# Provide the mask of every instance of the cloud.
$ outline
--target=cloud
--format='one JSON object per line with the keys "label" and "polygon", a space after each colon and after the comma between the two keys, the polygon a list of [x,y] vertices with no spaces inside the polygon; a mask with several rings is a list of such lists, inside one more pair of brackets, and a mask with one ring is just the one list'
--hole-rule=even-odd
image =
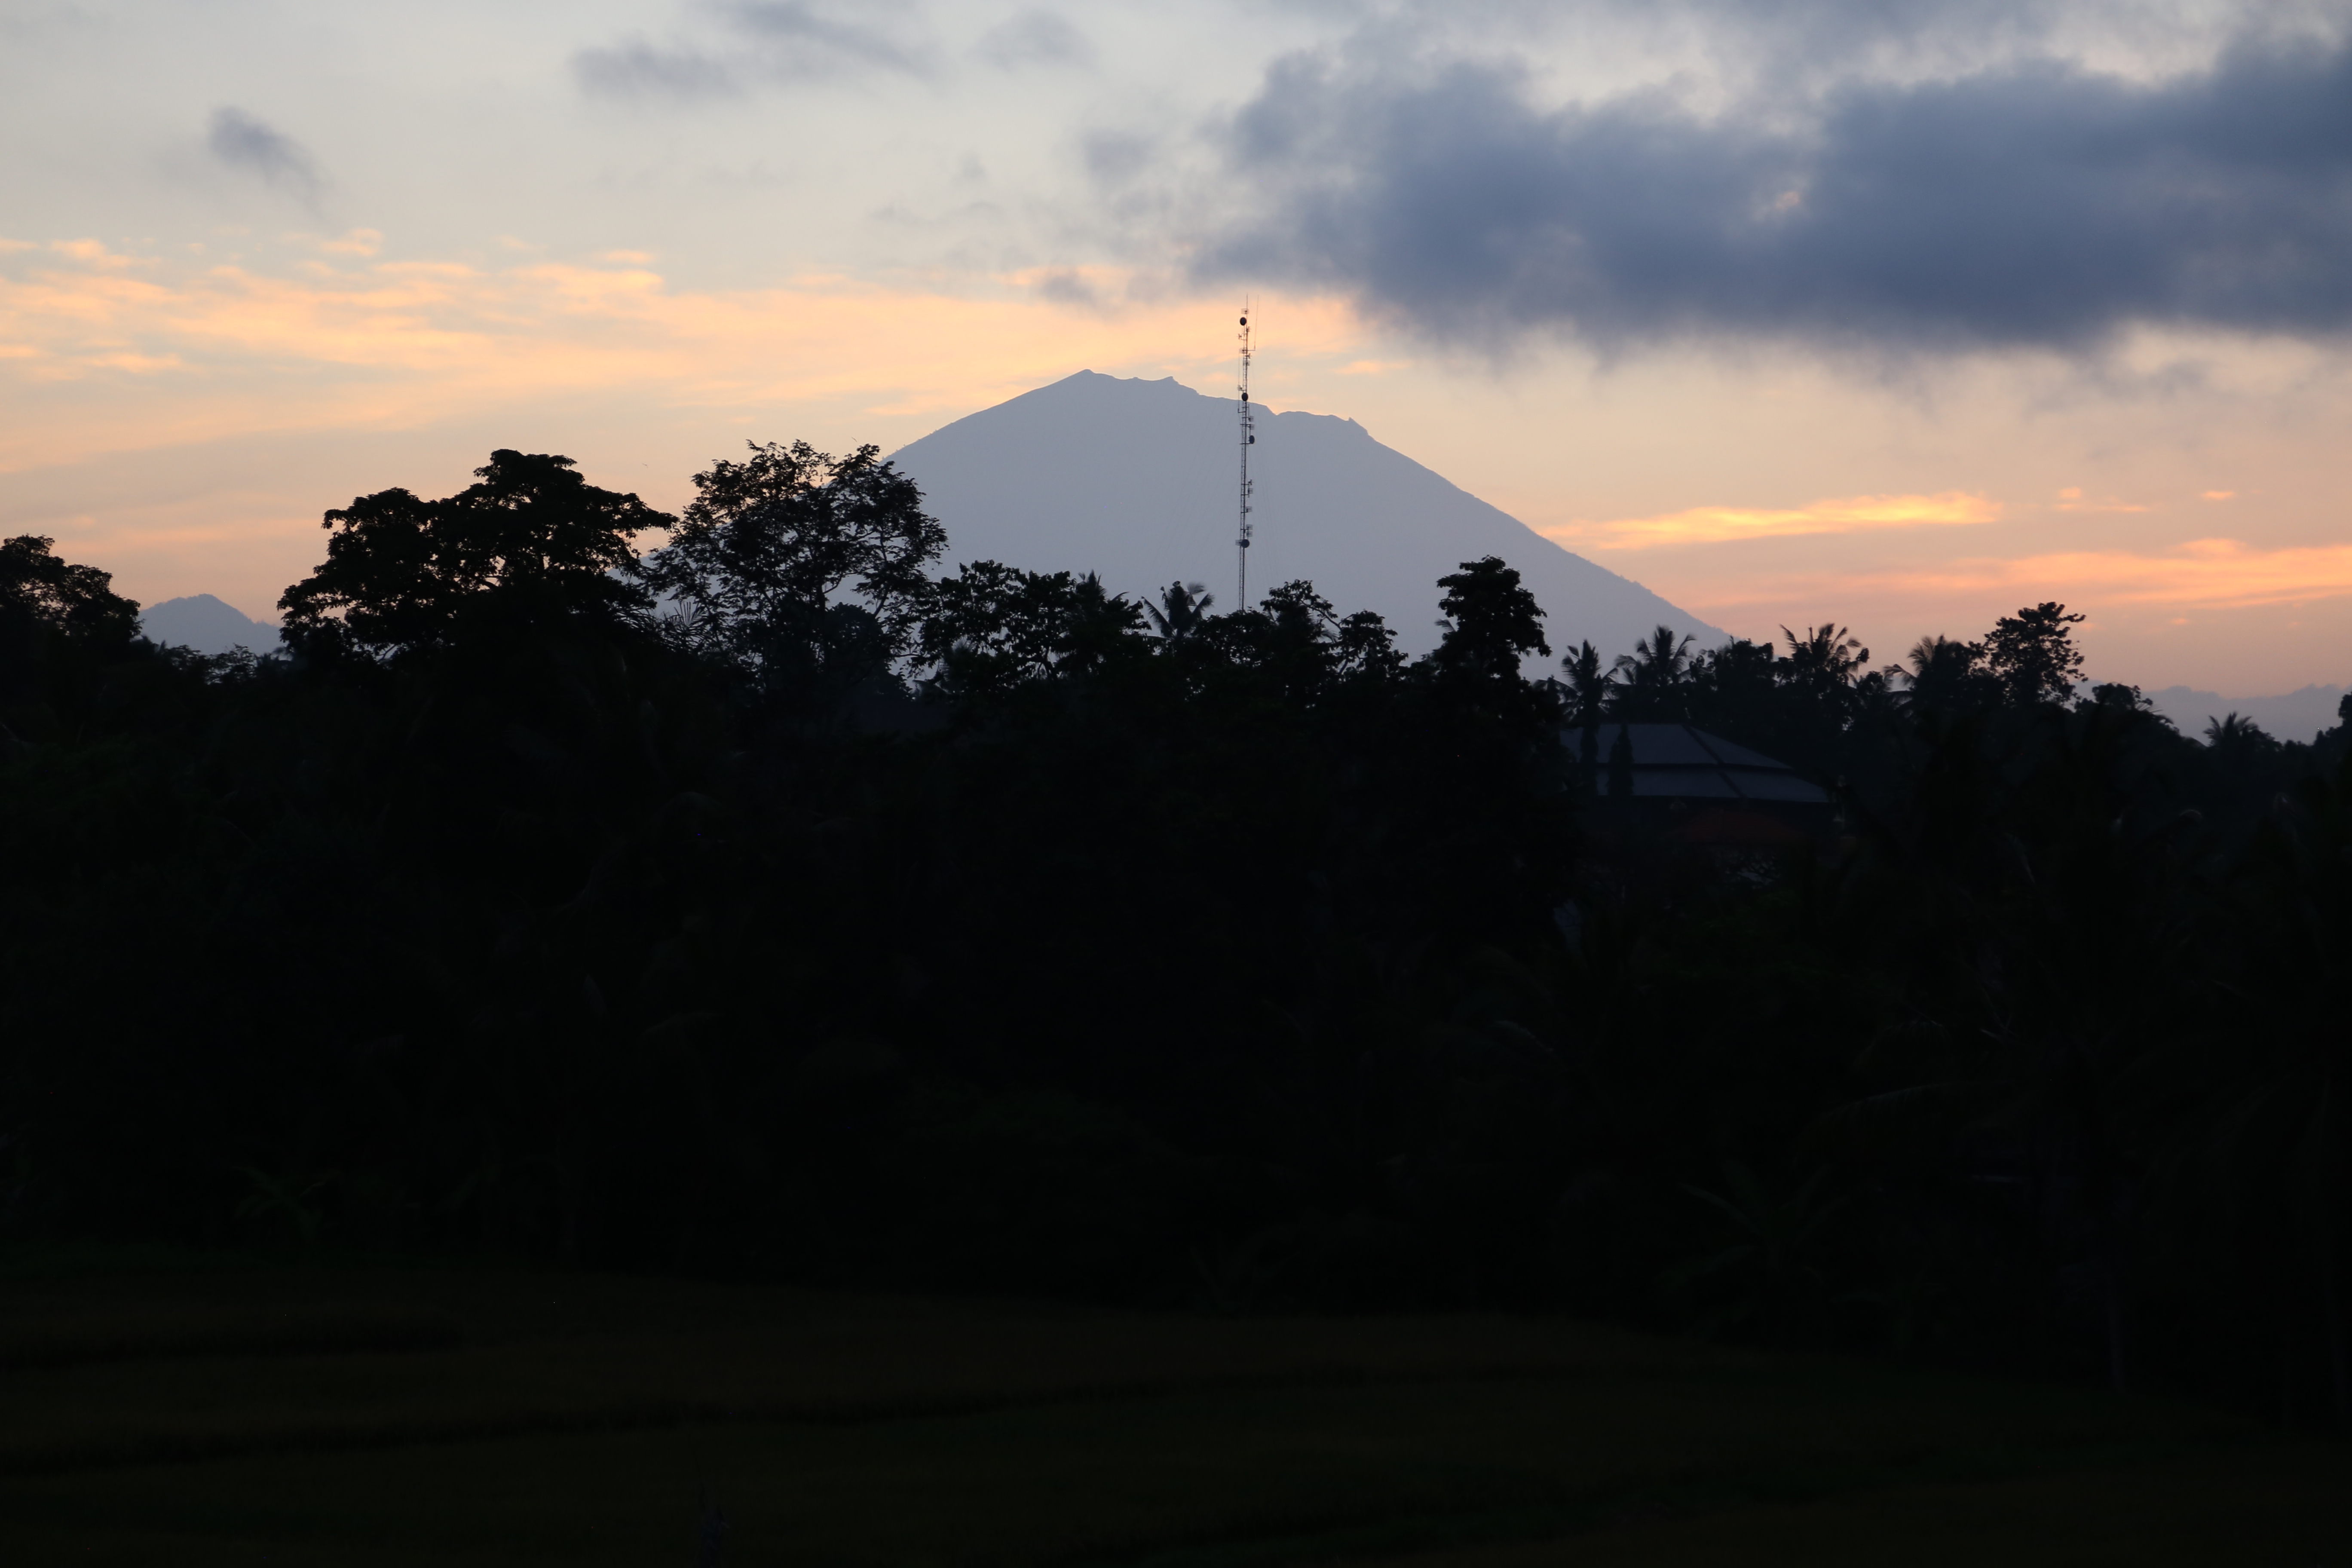
{"label": "cloud", "polygon": [[2254,606],[2311,602],[2352,594],[2352,543],[2263,549],[2231,538],[2189,541],[2164,556],[2118,552],[2087,552],[2035,557],[2014,563],[2013,574],[2025,577],[2037,569],[2049,580],[2082,584],[2118,601],[2207,607]]}
{"label": "cloud", "polygon": [[926,73],[929,65],[924,51],[894,41],[882,30],[861,23],[836,21],[800,0],[760,0],[732,7],[733,21],[744,33],[782,45],[789,55],[777,63],[807,68],[807,75],[825,75],[845,63],[916,75]]}
{"label": "cloud", "polygon": [[[1048,274],[1012,276],[980,297],[808,275],[772,288],[719,291],[675,289],[647,266],[534,261],[495,269],[450,262],[369,260],[289,276],[171,257],[138,259],[79,242],[46,247],[0,271],[0,341],[27,352],[0,358],[0,399],[21,416],[0,425],[0,473],[114,451],[313,429],[405,430],[525,409],[563,409],[607,395],[635,409],[741,410],[793,404],[887,418],[961,415],[1090,366],[1119,374],[1166,374],[1166,345],[1197,332],[1201,306],[1183,298],[1097,310],[1083,295],[1116,286],[1116,276],[1065,278],[1077,287],[1056,291]],[[1302,355],[1336,355],[1354,342],[1360,324],[1339,300],[1286,300],[1284,335]]]}
{"label": "cloud", "polygon": [[1818,501],[1799,509],[1768,510],[1709,507],[1647,518],[1576,523],[1541,530],[1549,537],[1591,548],[1632,550],[1675,544],[1702,543],[1941,525],[1966,525],[1996,521],[2003,513],[2000,502],[1959,491],[1932,495],[1867,496]]}
{"label": "cloud", "polygon": [[984,61],[1009,69],[1033,65],[1085,65],[1095,58],[1091,43],[1080,30],[1059,14],[1043,10],[1027,10],[990,29],[980,40],[976,51]]}
{"label": "cloud", "polygon": [[665,48],[638,38],[612,47],[584,49],[574,55],[572,65],[578,82],[593,95],[614,98],[654,96],[700,97],[721,95],[737,90],[737,83],[726,66],[712,57],[689,48]]}
{"label": "cloud", "polygon": [[592,95],[612,98],[707,98],[736,94],[753,85],[818,80],[877,71],[922,77],[931,70],[929,52],[865,21],[841,20],[801,0],[753,0],[722,7],[716,13],[727,35],[714,48],[689,43],[660,46],[640,37],[577,52],[571,60],[575,79]]}
{"label": "cloud", "polygon": [[2068,487],[2058,490],[2054,510],[2063,513],[2143,513],[2151,510],[2147,505],[2122,500],[2115,498],[2087,499],[2080,487]]}
{"label": "cloud", "polygon": [[2120,550],[2049,552],[2010,558],[1959,559],[1927,567],[1808,574],[1801,579],[1749,579],[1702,592],[1709,612],[1735,619],[1741,605],[1785,604],[1799,599],[1866,604],[2006,595],[2022,602],[2059,596],[2082,604],[2219,610],[2307,604],[2352,596],[2352,542],[2263,548],[2232,539],[2204,539],[2153,552]]}
{"label": "cloud", "polygon": [[1343,290],[1371,313],[1441,339],[1499,345],[1533,329],[1565,331],[1604,348],[1706,337],[1777,339],[1902,351],[2030,346],[2081,353],[2138,322],[2315,336],[2352,328],[2352,45],[2237,46],[2203,70],[2144,80],[2041,59],[1912,82],[1850,80],[1803,102],[1748,103],[1709,117],[1656,90],[1551,109],[1535,102],[1531,75],[1510,62],[1420,59],[1374,48],[1286,56],[1228,127],[1227,158],[1258,196],[1255,207],[1213,227],[1196,265],[1204,278],[1280,279]]}
{"label": "cloud", "polygon": [[1129,182],[1150,166],[1157,145],[1150,137],[1131,132],[1104,130],[1089,132],[1082,140],[1082,153],[1089,175],[1101,184],[1113,185]]}
{"label": "cloud", "polygon": [[1099,303],[1099,297],[1092,284],[1082,271],[1076,268],[1046,268],[1037,274],[1032,286],[1042,299],[1056,303],[1091,306]]}
{"label": "cloud", "polygon": [[307,205],[315,207],[325,184],[318,164],[298,142],[239,109],[226,107],[215,110],[210,121],[206,145],[216,159],[230,167],[257,175],[268,184],[289,194]]}

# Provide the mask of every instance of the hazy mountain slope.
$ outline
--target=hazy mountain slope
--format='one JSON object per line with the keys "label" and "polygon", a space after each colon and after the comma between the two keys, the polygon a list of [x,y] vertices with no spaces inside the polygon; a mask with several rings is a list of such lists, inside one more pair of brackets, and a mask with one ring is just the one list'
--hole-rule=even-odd
{"label": "hazy mountain slope", "polygon": [[2147,698],[2184,733],[2201,738],[2210,721],[2234,712],[2256,723],[2280,740],[2308,742],[2319,732],[2339,723],[2338,706],[2346,693],[2346,687],[2311,685],[2292,693],[2272,696],[2228,697],[2179,685],[2146,692]]}
{"label": "hazy mountain slope", "polygon": [[[1173,382],[1121,379],[1084,372],[959,420],[897,451],[896,461],[918,479],[950,535],[951,563],[992,558],[1031,570],[1097,571],[1112,589],[1140,596],[1178,580],[1207,583],[1221,608],[1232,605],[1235,590],[1237,406]],[[1609,656],[1623,651],[1662,622],[1713,644],[1726,635],[1634,583],[1566,551],[1371,437],[1352,420],[1298,412],[1259,415],[1252,461],[1257,534],[1249,563],[1252,598],[1285,579],[1306,577],[1343,613],[1366,607],[1382,614],[1410,653],[1434,646],[1438,577],[1490,552],[1517,566],[1548,614],[1547,633],[1555,649],[1588,637]]]}
{"label": "hazy mountain slope", "polygon": [[154,643],[187,647],[205,655],[220,654],[240,645],[257,654],[268,653],[279,646],[278,627],[251,619],[209,593],[167,600],[144,609],[141,616],[142,632]]}

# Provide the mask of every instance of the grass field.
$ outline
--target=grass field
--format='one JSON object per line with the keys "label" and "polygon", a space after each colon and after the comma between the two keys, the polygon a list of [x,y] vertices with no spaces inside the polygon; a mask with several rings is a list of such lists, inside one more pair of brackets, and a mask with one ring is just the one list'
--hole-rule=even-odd
{"label": "grass field", "polygon": [[698,1497],[716,1498],[730,1521],[725,1563],[820,1568],[1240,1568],[1295,1563],[1520,1568],[1591,1564],[2352,1563],[2352,1446],[2286,1439],[2232,1415],[2192,1405],[1822,1358],[1769,1357],[1565,1322],[1500,1318],[1223,1319],[1118,1313],[1034,1304],[891,1299],[509,1269],[117,1256],[16,1259],[0,1277],[0,1563],[114,1564],[690,1564]]}

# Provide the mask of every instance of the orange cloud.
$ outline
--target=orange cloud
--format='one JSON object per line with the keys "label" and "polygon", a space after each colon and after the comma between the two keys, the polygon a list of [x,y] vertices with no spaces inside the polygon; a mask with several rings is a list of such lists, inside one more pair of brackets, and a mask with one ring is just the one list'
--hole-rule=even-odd
{"label": "orange cloud", "polygon": [[[764,289],[678,291],[632,255],[601,267],[544,262],[486,268],[452,262],[363,261],[358,249],[376,237],[360,230],[347,242],[308,246],[309,265],[278,276],[250,267],[124,258],[81,241],[0,272],[0,388],[16,384],[16,415],[0,426],[0,470],[72,460],[103,451],[296,429],[412,428],[488,409],[620,390],[654,406],[734,408],[815,399],[883,413],[966,412],[1083,368],[1165,374],[1169,342],[1223,343],[1202,325],[1200,302],[1180,300],[1119,306],[1043,298],[1018,279],[990,280],[965,291],[810,277]],[[1282,335],[1290,353],[1342,357],[1362,341],[1358,321],[1339,300],[1307,299],[1281,304]],[[337,268],[316,260],[319,251],[352,259]]]}
{"label": "orange cloud", "polygon": [[2068,487],[2058,491],[2058,503],[2055,510],[2063,512],[2086,513],[2143,513],[2150,509],[2145,505],[2126,502],[2111,498],[2105,500],[2085,500],[2081,487]]}
{"label": "orange cloud", "polygon": [[2007,580],[2067,583],[2118,601],[2210,607],[2248,606],[2304,602],[2352,594],[2352,543],[2260,549],[2231,539],[2189,541],[2163,556],[2116,552],[2078,552],[2030,557],[2004,565]]}
{"label": "orange cloud", "polygon": [[1958,491],[1929,495],[1866,496],[1818,501],[1799,509],[1771,510],[1707,507],[1653,517],[1591,522],[1580,521],[1543,530],[1549,537],[1590,548],[1632,550],[1659,546],[1929,526],[1978,524],[1997,521],[2003,513],[2000,503],[1984,497]]}
{"label": "orange cloud", "polygon": [[2352,595],[2352,543],[2261,548],[2226,538],[2182,542],[2161,553],[2113,551],[2054,552],[2005,560],[1987,558],[1955,562],[1932,567],[1809,577],[1802,582],[1750,583],[1738,594],[1708,595],[1712,605],[1771,604],[1810,597],[1843,600],[1948,598],[1996,594],[2117,605],[2137,604],[2189,608],[2237,608],[2305,603]]}
{"label": "orange cloud", "polygon": [[120,270],[144,264],[142,259],[110,251],[103,242],[94,239],[52,241],[49,248],[89,267],[109,270]]}

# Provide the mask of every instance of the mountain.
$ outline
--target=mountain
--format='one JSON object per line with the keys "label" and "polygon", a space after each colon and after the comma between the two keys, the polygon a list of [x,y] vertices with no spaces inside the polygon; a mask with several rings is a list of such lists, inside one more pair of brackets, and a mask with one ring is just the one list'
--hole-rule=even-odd
{"label": "mountain", "polygon": [[220,654],[240,646],[258,654],[269,653],[279,646],[278,627],[251,619],[212,595],[205,594],[171,599],[144,609],[140,616],[142,631],[153,643],[187,647],[202,654]]}
{"label": "mountain", "polygon": [[2310,742],[2317,732],[2339,724],[2339,706],[2347,692],[2346,687],[2311,685],[2294,692],[2273,697],[2225,697],[2180,685],[2145,693],[2154,707],[2185,734],[2202,739],[2209,721],[2235,712],[2282,741]]}
{"label": "mountain", "polygon": [[[892,454],[949,531],[950,564],[989,558],[1033,571],[1097,572],[1110,590],[1143,597],[1178,580],[1208,584],[1220,608],[1234,605],[1238,476],[1236,405],[1164,379],[1150,382],[1082,372],[950,424]],[[1353,420],[1301,412],[1259,413],[1250,462],[1255,536],[1248,564],[1252,599],[1283,581],[1305,577],[1342,613],[1371,608],[1399,633],[1399,647],[1416,656],[1435,646],[1439,578],[1466,561],[1494,553],[1517,569],[1543,608],[1554,654],[1585,637],[1613,657],[1664,623],[1711,645],[1727,636],[1633,582],[1569,552],[1373,437]]]}

